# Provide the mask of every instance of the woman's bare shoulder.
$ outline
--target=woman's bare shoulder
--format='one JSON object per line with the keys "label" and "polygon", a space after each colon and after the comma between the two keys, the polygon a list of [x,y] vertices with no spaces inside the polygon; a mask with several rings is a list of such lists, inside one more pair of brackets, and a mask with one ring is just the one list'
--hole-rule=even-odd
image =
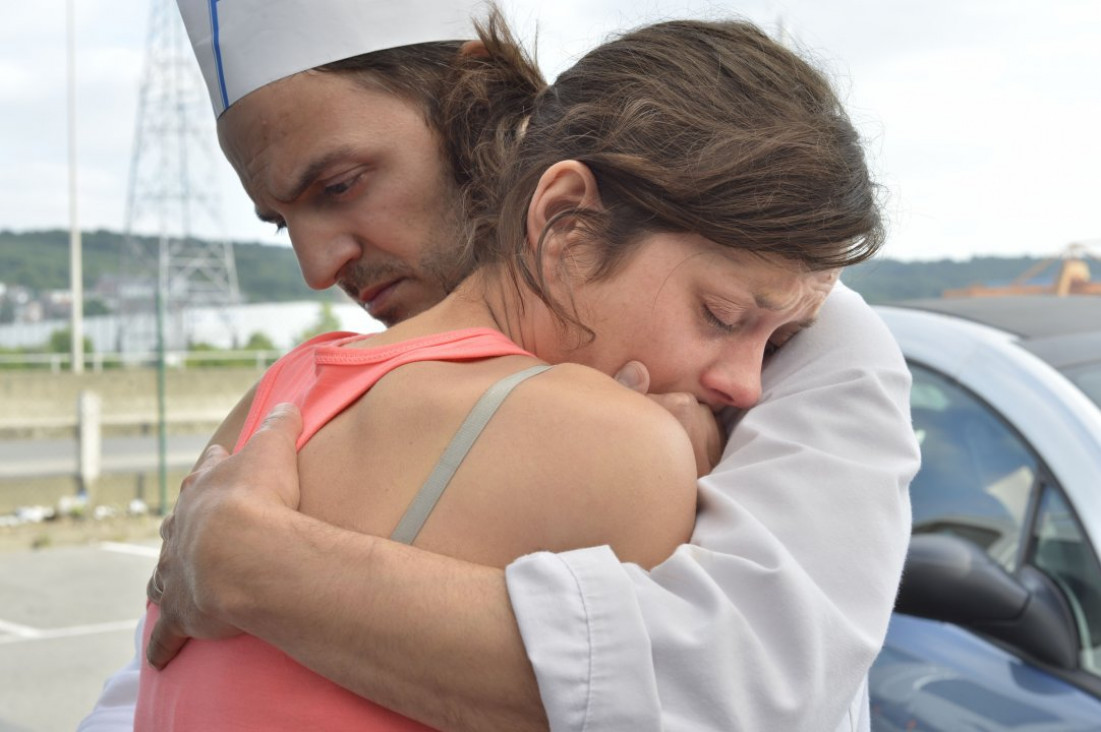
{"label": "woman's bare shoulder", "polygon": [[658,404],[624,387],[600,372],[575,364],[560,364],[518,388],[512,405],[499,426],[496,441],[511,442],[527,480],[522,494],[523,512],[534,521],[537,515],[549,524],[563,527],[560,545],[544,547],[557,550],[609,543],[621,559],[651,566],[661,561],[690,536],[695,514],[696,473],[693,449],[681,425]]}

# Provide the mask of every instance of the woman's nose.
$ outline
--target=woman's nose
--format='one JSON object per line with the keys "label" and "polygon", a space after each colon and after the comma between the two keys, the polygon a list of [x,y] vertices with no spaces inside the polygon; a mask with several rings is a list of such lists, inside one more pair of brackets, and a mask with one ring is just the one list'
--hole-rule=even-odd
{"label": "woman's nose", "polygon": [[728,356],[718,360],[703,372],[701,379],[702,385],[725,405],[741,409],[747,409],[753,406],[759,401],[761,394],[761,384],[762,354],[755,355],[742,352],[736,356]]}

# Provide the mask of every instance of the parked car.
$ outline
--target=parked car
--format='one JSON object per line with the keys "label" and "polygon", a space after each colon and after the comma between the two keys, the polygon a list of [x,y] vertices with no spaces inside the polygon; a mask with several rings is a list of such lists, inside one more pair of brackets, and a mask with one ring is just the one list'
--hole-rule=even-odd
{"label": "parked car", "polygon": [[915,377],[911,401],[915,432],[921,445],[923,464],[911,487],[914,533],[901,590],[884,649],[871,670],[873,730],[1101,731],[1101,401],[1101,296],[1029,296],[919,301],[878,310],[898,340]]}

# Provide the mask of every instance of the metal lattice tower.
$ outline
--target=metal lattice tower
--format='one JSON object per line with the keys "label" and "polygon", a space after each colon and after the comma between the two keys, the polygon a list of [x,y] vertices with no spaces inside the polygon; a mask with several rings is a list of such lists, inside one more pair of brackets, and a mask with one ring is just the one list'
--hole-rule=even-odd
{"label": "metal lattice tower", "polygon": [[240,299],[232,244],[225,240],[217,185],[217,153],[209,99],[174,0],[151,0],[145,64],[140,88],[125,217],[125,238],[117,302],[125,325],[120,331],[118,348],[122,351],[150,351],[156,346],[156,294],[158,286],[164,299],[166,349],[186,348],[190,332],[185,308],[237,304]]}

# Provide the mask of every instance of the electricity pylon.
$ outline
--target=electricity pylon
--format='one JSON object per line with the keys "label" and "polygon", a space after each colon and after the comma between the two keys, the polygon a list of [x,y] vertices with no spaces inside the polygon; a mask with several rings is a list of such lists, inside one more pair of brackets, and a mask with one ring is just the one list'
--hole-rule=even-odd
{"label": "electricity pylon", "polygon": [[158,292],[161,311],[162,349],[184,349],[190,339],[185,307],[234,305],[240,301],[233,249],[224,237],[217,180],[215,137],[209,100],[174,0],[152,0],[143,74],[140,89],[128,189],[118,304],[125,325],[120,330],[119,351],[150,351],[157,346]]}

